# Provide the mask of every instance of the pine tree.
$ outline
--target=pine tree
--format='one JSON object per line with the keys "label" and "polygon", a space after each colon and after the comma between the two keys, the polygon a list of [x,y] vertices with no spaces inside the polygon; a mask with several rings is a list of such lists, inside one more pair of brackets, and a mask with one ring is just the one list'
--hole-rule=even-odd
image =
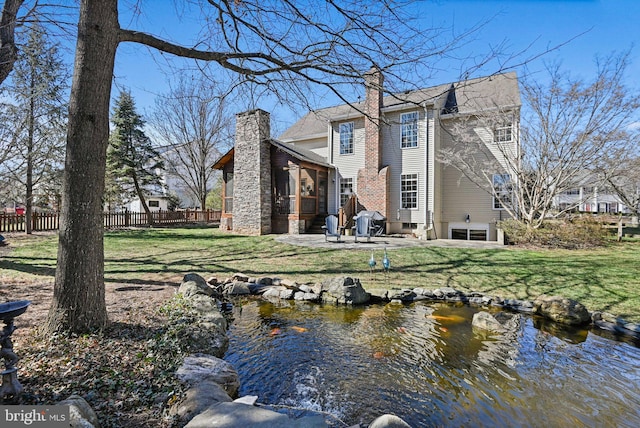
{"label": "pine tree", "polygon": [[[32,25],[27,34],[27,39],[15,64],[10,83],[7,87],[7,95],[11,101],[5,106],[10,113],[13,145],[10,156],[6,159],[4,166],[6,180],[13,185],[19,185],[23,190],[24,199],[18,202],[24,203],[26,208],[26,218],[30,219],[32,215],[36,189],[46,207],[46,199],[61,192],[55,185],[60,179],[64,156],[64,139],[66,131],[66,93],[69,74],[60,56],[58,46],[47,39],[44,29],[36,23]],[[29,235],[32,231],[32,221],[26,221],[26,231]]]}
{"label": "pine tree", "polygon": [[151,140],[147,137],[143,129],[145,123],[141,115],[137,113],[131,93],[127,91],[122,91],[117,98],[111,121],[114,127],[110,137],[107,153],[107,180],[120,187],[127,196],[139,198],[147,217],[149,225],[153,225],[153,219],[149,208],[146,202],[146,196],[154,190],[161,189],[162,185],[161,177],[158,172],[165,168],[158,152],[154,147]]}

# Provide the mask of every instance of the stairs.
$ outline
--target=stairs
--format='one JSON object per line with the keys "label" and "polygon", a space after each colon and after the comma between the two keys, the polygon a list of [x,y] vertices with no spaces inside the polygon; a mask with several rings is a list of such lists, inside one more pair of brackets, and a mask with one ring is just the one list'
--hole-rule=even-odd
{"label": "stairs", "polygon": [[311,225],[307,230],[306,233],[309,234],[324,234],[324,229],[323,231],[322,227],[325,223],[325,219],[326,215],[317,215],[314,219],[313,223]]}

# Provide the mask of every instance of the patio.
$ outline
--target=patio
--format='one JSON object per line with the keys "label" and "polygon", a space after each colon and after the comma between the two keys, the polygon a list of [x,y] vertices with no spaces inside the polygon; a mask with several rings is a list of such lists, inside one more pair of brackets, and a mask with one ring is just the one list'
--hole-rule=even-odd
{"label": "patio", "polygon": [[275,237],[276,241],[298,246],[326,248],[341,249],[370,250],[395,249],[420,246],[429,247],[467,248],[476,249],[507,249],[511,248],[494,241],[475,241],[442,239],[430,240],[422,240],[406,235],[373,236],[369,242],[361,239],[355,242],[354,236],[342,236],[338,243],[334,237],[326,241],[324,234],[285,234]]}

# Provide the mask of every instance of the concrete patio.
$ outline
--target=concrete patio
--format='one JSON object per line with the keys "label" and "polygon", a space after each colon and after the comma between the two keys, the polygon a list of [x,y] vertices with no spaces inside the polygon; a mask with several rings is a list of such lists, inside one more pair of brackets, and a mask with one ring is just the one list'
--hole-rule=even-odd
{"label": "concrete patio", "polygon": [[503,250],[511,248],[494,241],[473,241],[442,239],[430,240],[423,240],[408,236],[395,235],[391,236],[376,236],[371,238],[369,242],[365,239],[359,238],[356,243],[354,236],[342,236],[338,242],[335,237],[330,237],[326,242],[324,234],[302,234],[298,235],[286,234],[277,236],[276,241],[298,246],[326,248],[341,249],[368,250],[380,250],[384,248],[391,249],[414,247],[438,247]]}

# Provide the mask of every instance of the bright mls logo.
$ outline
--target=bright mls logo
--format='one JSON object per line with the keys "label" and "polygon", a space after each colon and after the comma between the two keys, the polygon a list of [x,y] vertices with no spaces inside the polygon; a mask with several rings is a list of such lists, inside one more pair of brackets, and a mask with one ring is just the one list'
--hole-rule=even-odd
{"label": "bright mls logo", "polygon": [[4,428],[21,427],[27,426],[36,428],[41,427],[51,428],[64,427],[69,427],[69,406],[0,406],[0,426]]}

